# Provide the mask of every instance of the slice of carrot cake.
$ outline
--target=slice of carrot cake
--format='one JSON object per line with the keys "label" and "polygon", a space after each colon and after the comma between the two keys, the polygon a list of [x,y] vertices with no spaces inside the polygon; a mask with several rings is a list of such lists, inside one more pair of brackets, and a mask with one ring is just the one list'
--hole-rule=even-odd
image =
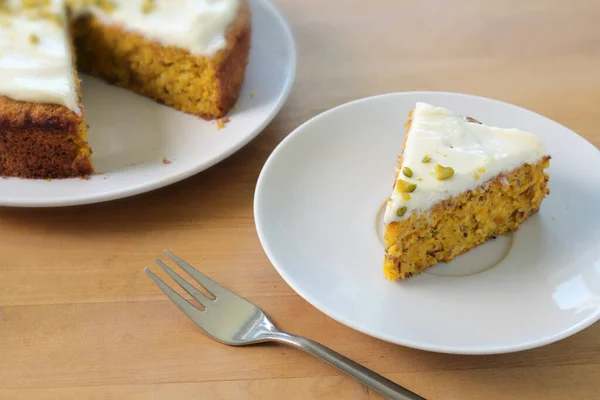
{"label": "slice of carrot cake", "polygon": [[15,176],[27,178],[62,178],[88,175],[93,172],[90,156],[91,151],[86,140],[87,130],[84,119],[84,112],[80,99],[79,81],[71,54],[71,42],[69,37],[66,10],[62,1],[52,1],[0,0],[0,176]]}
{"label": "slice of carrot cake", "polygon": [[385,213],[385,247],[384,274],[389,280],[406,279],[442,261],[447,262],[494,237],[514,230],[540,208],[542,201],[549,192],[547,185],[549,178],[544,169],[548,167],[550,158],[546,153],[543,142],[535,135],[515,129],[504,129],[484,125],[471,118],[462,116],[443,108],[418,102],[407,120],[403,154],[399,159],[393,193],[388,202]]}
{"label": "slice of carrot cake", "polygon": [[176,109],[208,119],[224,117],[237,100],[244,79],[249,53],[251,33],[250,12],[246,0],[69,0],[75,17],[73,22],[75,45],[79,67],[82,71],[170,106]]}

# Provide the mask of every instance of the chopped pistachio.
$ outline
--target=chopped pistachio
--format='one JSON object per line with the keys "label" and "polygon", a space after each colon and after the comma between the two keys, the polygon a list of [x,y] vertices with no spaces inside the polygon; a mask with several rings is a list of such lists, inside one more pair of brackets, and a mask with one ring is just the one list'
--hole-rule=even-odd
{"label": "chopped pistachio", "polygon": [[422,163],[429,163],[431,161],[431,157],[427,154],[426,153],[422,159]]}
{"label": "chopped pistachio", "polygon": [[64,22],[62,16],[58,14],[43,10],[40,10],[38,14],[40,18],[45,19],[51,21],[55,23],[60,27],[64,26]]}
{"label": "chopped pistachio", "polygon": [[397,211],[397,216],[399,217],[403,216],[406,212],[407,211],[407,207],[405,206],[400,207]]}
{"label": "chopped pistachio", "polygon": [[420,177],[416,179],[418,182],[422,182],[423,179]]}
{"label": "chopped pistachio", "polygon": [[454,171],[453,168],[449,167],[445,167],[439,164],[438,163],[435,167],[435,175],[438,180],[442,180],[450,178],[454,175]]}
{"label": "chopped pistachio", "polygon": [[474,174],[474,179],[476,180],[480,179],[480,175],[476,172]]}
{"label": "chopped pistachio", "polygon": [[81,2],[85,5],[91,5],[96,6],[102,10],[103,11],[109,13],[114,11],[117,7],[113,0],[84,0]]}
{"label": "chopped pistachio", "polygon": [[411,168],[407,167],[404,167],[402,170],[402,172],[405,176],[410,178],[411,177],[413,176],[413,172]]}
{"label": "chopped pistachio", "polygon": [[409,193],[414,192],[417,186],[416,184],[405,181],[401,179],[400,179],[396,181],[396,186],[395,190],[400,193]]}
{"label": "chopped pistachio", "polygon": [[23,7],[26,8],[33,8],[38,7],[47,6],[51,5],[51,0],[22,0],[21,2]]}
{"label": "chopped pistachio", "polygon": [[410,194],[406,193],[402,193],[402,196],[403,200],[407,201],[411,199],[411,198]]}
{"label": "chopped pistachio", "polygon": [[29,41],[30,43],[35,45],[39,43],[40,41],[40,37],[35,34],[30,34],[29,37]]}
{"label": "chopped pistachio", "polygon": [[145,14],[151,13],[156,8],[156,4],[154,0],[143,0],[142,3],[142,12]]}
{"label": "chopped pistachio", "polygon": [[482,173],[486,172],[486,169],[484,167],[480,167],[476,169],[478,171],[476,172]]}

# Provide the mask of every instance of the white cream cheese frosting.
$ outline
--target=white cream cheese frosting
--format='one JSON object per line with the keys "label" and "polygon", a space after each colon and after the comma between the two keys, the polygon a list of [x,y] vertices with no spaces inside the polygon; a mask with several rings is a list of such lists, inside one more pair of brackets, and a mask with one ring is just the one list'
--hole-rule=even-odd
{"label": "white cream cheese frosting", "polygon": [[106,24],[122,26],[126,30],[136,32],[163,45],[171,45],[185,49],[194,54],[209,56],[226,47],[226,32],[228,27],[235,18],[241,0],[69,0],[76,15],[89,12]]}
{"label": "white cream cheese frosting", "polygon": [[33,8],[24,8],[22,0],[4,0],[0,5],[0,96],[4,96],[20,101],[55,104],[63,105],[80,115],[74,75],[70,41],[67,30],[66,11],[62,0],[50,0],[46,6]]}
{"label": "white cream cheese frosting", "polygon": [[[424,103],[417,103],[413,111],[411,125],[407,135],[402,164],[395,184],[393,193],[387,203],[384,218],[386,224],[408,218],[413,211],[423,211],[446,199],[475,188],[502,173],[511,171],[526,163],[535,163],[546,155],[544,143],[536,135],[516,129],[503,129],[469,121],[464,117],[441,107],[437,107]],[[407,187],[413,192],[404,193],[399,189]]]}

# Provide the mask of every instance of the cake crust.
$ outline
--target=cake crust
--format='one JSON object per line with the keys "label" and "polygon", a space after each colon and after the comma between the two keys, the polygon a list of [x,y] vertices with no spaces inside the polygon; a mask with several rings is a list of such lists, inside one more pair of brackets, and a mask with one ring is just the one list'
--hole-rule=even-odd
{"label": "cake crust", "polygon": [[85,139],[86,128],[83,116],[76,113],[61,105],[31,103],[12,100],[4,96],[0,96],[0,176],[5,177],[38,178],[47,179],[77,177],[85,177],[94,172],[90,158],[91,151]]}

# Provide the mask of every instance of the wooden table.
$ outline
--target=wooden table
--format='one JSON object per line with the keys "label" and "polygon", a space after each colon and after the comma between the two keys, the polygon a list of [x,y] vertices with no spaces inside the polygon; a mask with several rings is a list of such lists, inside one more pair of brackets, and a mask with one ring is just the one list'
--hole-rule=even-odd
{"label": "wooden table", "polygon": [[380,397],[311,356],[276,344],[242,349],[223,346],[206,337],[164,297],[142,271],[167,247],[242,295],[261,305],[283,329],[311,337],[337,350],[430,399],[600,399],[600,324],[558,343],[522,353],[491,356],[457,356],[423,352],[390,344],[362,335],[326,317],[294,293],[276,273],[263,252],[255,232],[252,207],[255,182],[268,155],[287,134],[308,119],[329,108],[356,98],[388,92],[414,90],[441,90],[474,93],[515,103],[555,119],[599,145],[598,110],[600,99],[600,4],[595,0],[406,1],[318,0],[277,0],[277,4],[293,26],[299,53],[298,77],[291,97],[277,118],[251,144],[218,166],[176,185],[141,196],[99,205],[49,210],[0,209],[0,399],[155,399],[375,399]]}

